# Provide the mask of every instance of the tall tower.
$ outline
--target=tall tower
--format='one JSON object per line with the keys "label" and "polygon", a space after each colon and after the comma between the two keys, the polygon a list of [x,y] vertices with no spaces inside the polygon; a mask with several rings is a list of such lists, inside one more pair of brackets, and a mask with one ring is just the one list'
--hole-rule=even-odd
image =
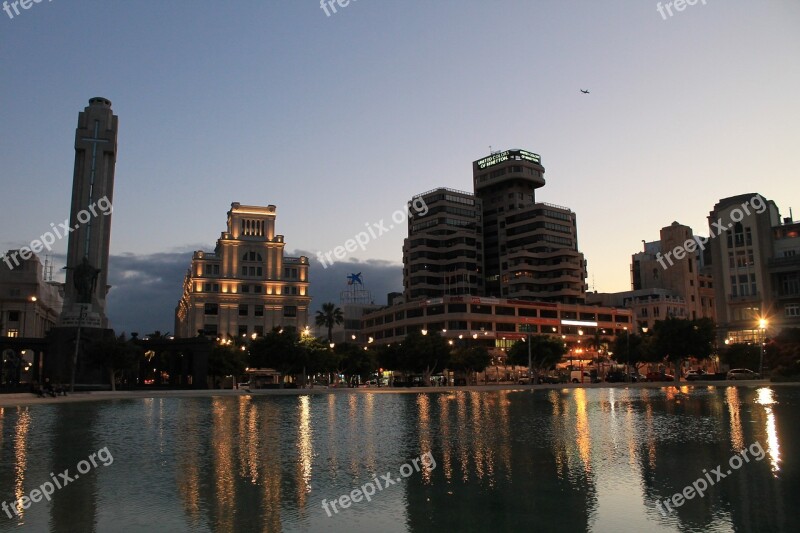
{"label": "tall tower", "polygon": [[67,255],[65,298],[61,319],[61,326],[78,326],[100,328],[107,328],[107,318],[105,314],[112,204],[117,145],[118,117],[113,114],[110,101],[101,97],[89,99],[89,104],[79,116],[75,139],[75,158],[70,218],[70,230]]}

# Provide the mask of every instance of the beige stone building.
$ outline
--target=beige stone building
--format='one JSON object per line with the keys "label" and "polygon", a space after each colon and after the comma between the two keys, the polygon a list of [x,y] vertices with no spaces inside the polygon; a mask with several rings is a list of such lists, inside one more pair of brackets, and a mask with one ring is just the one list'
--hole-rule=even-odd
{"label": "beige stone building", "polygon": [[0,263],[0,337],[43,338],[57,323],[62,310],[64,294],[64,284],[46,280],[43,266],[36,255],[32,254],[26,259],[18,259],[18,264],[9,258],[19,256],[19,250],[10,251]]}
{"label": "beige stone building", "polygon": [[309,325],[308,316],[311,299],[309,295],[309,261],[307,257],[284,257],[284,236],[275,234],[276,206],[250,206],[233,203],[227,214],[227,231],[222,233],[213,252],[194,251],[190,268],[184,279],[183,295],[176,309],[175,333],[179,337],[192,337],[202,333],[209,336],[224,337],[238,337],[255,334],[260,335],[276,327],[293,326],[301,330]]}
{"label": "beige stone building", "polygon": [[[672,254],[665,258],[669,252],[684,246],[687,241],[701,242],[699,237],[694,236],[692,228],[674,221],[670,226],[663,227],[660,232],[660,241],[645,243],[643,251],[633,255],[631,265],[631,282],[633,291],[641,291],[664,289],[671,292],[672,297],[678,297],[684,301],[684,306],[674,306],[675,301],[668,304],[679,314],[681,307],[685,308],[685,315],[669,315],[693,320],[703,318],[715,319],[715,299],[713,278],[710,273],[704,266],[704,257],[701,249],[697,249],[677,258]],[[651,293],[655,300],[663,299],[668,293]]]}
{"label": "beige stone building", "polygon": [[[723,227],[728,229],[709,241],[711,267],[715,281],[716,307],[720,336],[732,342],[752,342],[776,334],[786,327],[800,327],[800,223],[795,222],[789,217],[782,220],[776,203],[755,193],[721,199],[709,214],[709,224]],[[767,320],[766,332],[760,329],[760,319]]]}

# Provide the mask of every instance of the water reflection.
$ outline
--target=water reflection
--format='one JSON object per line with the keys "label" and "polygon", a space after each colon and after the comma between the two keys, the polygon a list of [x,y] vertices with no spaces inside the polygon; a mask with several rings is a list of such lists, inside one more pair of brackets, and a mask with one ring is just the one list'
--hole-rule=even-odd
{"label": "water reflection", "polygon": [[[51,476],[105,445],[114,453],[114,464],[88,475],[12,520],[0,521],[0,532],[18,527],[56,531],[107,531],[124,524],[129,531],[159,531],[506,531],[538,529],[567,531],[650,530],[723,531],[733,530],[790,531],[794,499],[800,486],[796,460],[780,447],[800,437],[795,411],[800,404],[800,388],[678,388],[661,389],[580,389],[486,392],[461,391],[442,394],[346,394],[280,397],[229,397],[85,403],[0,409],[0,485],[6,501],[24,496]],[[655,506],[729,459],[734,453],[757,442],[764,443],[765,460],[747,462],[710,488],[703,498],[695,498],[662,517]],[[430,450],[437,468],[425,468],[376,494],[372,502],[359,502],[329,518],[320,506],[388,472],[396,476],[400,467]]]}

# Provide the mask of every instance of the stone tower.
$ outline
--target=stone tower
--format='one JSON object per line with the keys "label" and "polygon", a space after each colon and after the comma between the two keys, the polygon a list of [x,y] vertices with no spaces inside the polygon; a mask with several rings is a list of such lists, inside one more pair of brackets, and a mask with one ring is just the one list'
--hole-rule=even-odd
{"label": "stone tower", "polygon": [[70,230],[67,255],[65,298],[60,325],[94,328],[107,328],[105,309],[108,288],[107,281],[113,192],[117,146],[118,118],[112,111],[110,101],[101,97],[89,99],[89,104],[79,115],[75,138],[75,159],[70,217]]}

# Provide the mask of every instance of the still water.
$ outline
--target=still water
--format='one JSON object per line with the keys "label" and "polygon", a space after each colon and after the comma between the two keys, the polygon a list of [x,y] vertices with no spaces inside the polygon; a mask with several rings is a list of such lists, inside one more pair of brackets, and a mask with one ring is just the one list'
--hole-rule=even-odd
{"label": "still water", "polygon": [[[800,474],[795,454],[800,436],[800,387],[686,387],[658,389],[581,389],[403,394],[357,392],[299,396],[282,396],[132,399],[0,408],[0,502],[38,496],[17,514],[0,509],[0,531],[147,531],[375,531],[418,532],[481,531],[795,531],[799,530]],[[695,483],[702,478],[709,487],[675,509],[655,506]],[[325,510],[321,502],[336,502],[361,487],[376,494],[345,507]],[[730,458],[746,446],[752,452],[742,461]],[[56,481],[67,484],[59,489],[45,486]],[[52,490],[49,502],[40,492]],[[433,461],[418,461],[426,452]]]}

